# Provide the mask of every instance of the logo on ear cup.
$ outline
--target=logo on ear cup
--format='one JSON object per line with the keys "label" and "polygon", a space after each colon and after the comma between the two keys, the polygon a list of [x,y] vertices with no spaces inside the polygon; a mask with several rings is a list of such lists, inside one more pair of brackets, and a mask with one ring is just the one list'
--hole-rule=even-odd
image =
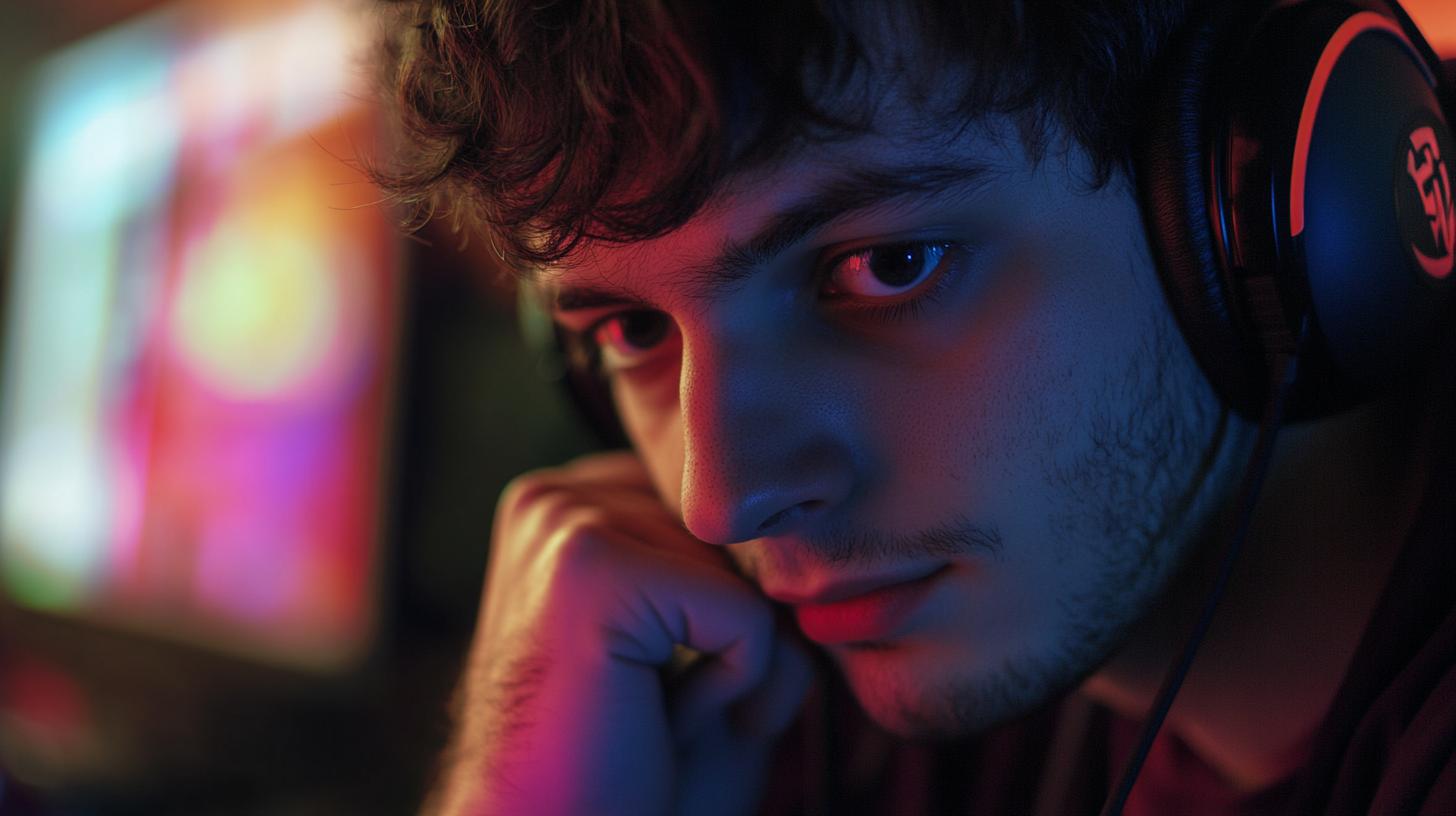
{"label": "logo on ear cup", "polygon": [[1444,280],[1450,275],[1456,262],[1456,216],[1448,165],[1452,155],[1449,133],[1444,124],[1422,111],[1405,130],[1407,135],[1399,149],[1400,156],[1396,198],[1398,219],[1408,251],[1422,270],[1433,279]]}

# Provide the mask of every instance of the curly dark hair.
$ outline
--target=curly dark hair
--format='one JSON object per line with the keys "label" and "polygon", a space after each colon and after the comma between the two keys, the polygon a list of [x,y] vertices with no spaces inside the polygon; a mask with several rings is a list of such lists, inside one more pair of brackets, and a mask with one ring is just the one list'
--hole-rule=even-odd
{"label": "curly dark hair", "polygon": [[[399,130],[399,154],[373,170],[374,179],[405,209],[410,227],[447,213],[457,229],[483,232],[501,258],[517,269],[560,260],[584,239],[626,242],[660,235],[688,221],[726,176],[780,156],[793,146],[852,135],[868,128],[870,100],[845,107],[843,90],[870,57],[862,37],[864,4],[826,0],[746,0],[739,2],[640,0],[391,0],[385,3],[387,30],[380,64]],[[1138,122],[1138,99],[1155,58],[1196,0],[927,0],[893,6],[920,35],[916,62],[922,66],[970,65],[954,114],[966,122],[994,113],[1012,116],[1024,146],[1036,162],[1045,155],[1049,117],[1090,154],[1096,188],[1127,167],[1129,135]]]}

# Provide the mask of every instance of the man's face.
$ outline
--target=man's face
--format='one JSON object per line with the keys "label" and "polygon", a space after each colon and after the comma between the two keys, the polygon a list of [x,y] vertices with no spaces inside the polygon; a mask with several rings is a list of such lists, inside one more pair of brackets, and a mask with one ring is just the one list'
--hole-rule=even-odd
{"label": "man's face", "polygon": [[570,329],[591,331],[602,346],[623,424],[666,504],[698,539],[722,546],[742,572],[772,597],[811,596],[850,579],[901,580],[937,573],[907,608],[840,610],[805,628],[837,662],[862,705],[882,726],[905,735],[946,736],[973,731],[1026,710],[1094,670],[1164,586],[1230,484],[1223,410],[1177,332],[1148,253],[1136,201],[1122,179],[1090,193],[1084,153],[1053,151],[1035,167],[1008,126],[960,129],[890,92],[870,134],[806,148],[769,168],[737,177],[685,225],[661,237],[626,245],[592,244],[546,278],[561,300],[556,317]]}

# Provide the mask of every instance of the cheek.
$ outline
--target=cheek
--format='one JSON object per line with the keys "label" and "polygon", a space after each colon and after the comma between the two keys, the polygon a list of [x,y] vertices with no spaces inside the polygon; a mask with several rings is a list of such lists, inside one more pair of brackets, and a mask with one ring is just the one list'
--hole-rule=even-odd
{"label": "cheek", "polygon": [[968,303],[918,338],[909,358],[916,363],[886,368],[882,373],[891,387],[877,390],[869,405],[872,436],[888,441],[889,469],[883,476],[888,500],[875,514],[886,523],[905,529],[923,526],[927,519],[945,520],[948,513],[959,513],[978,522],[993,497],[1021,479],[1029,453],[1056,444],[1074,402],[1067,390],[1065,361],[1058,370],[1055,361],[1064,351],[1059,327],[1045,315],[1055,307],[1044,273],[1033,259],[1008,255],[994,269],[988,285]]}
{"label": "cheek", "polygon": [[1108,379],[1118,377],[1138,342],[1138,317],[1148,309],[1135,288],[1127,286],[1126,256],[1099,258],[1100,274],[1088,274],[1089,264],[1072,265],[1036,250],[1011,251],[997,266],[990,285],[927,340],[915,357],[926,362],[889,371],[895,383],[875,397],[871,423],[878,438],[891,441],[891,470],[885,474],[885,499],[875,517],[908,530],[956,513],[977,524],[995,524],[1010,542],[1014,534],[1042,536],[1046,531],[1028,529],[1060,501],[1046,475],[1085,446],[1095,406],[1106,399]]}

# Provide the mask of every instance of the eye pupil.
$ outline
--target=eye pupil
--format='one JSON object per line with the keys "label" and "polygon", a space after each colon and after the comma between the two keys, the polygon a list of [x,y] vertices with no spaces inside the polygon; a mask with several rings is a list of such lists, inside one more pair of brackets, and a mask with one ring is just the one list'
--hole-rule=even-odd
{"label": "eye pupil", "polygon": [[619,318],[621,327],[622,337],[629,344],[641,350],[654,346],[666,336],[668,326],[665,315],[658,312],[638,310],[626,314]]}
{"label": "eye pupil", "polygon": [[876,278],[887,286],[898,287],[908,285],[920,277],[924,270],[924,247],[920,245],[898,245],[873,249],[868,260],[871,272]]}

